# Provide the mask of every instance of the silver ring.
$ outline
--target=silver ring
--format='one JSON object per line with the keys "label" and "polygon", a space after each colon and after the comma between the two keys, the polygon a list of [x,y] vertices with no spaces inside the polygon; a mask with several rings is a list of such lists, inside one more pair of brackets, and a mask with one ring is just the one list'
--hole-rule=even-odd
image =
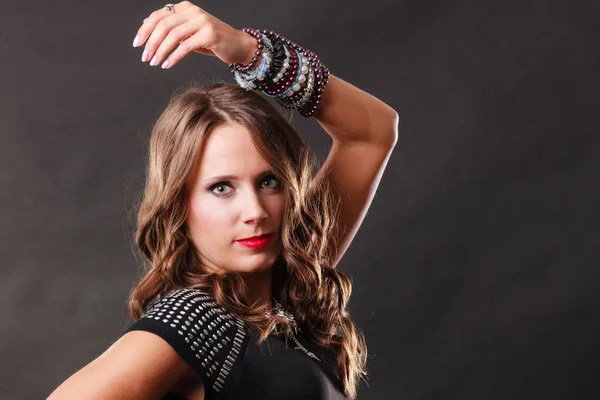
{"label": "silver ring", "polygon": [[175,13],[174,4],[166,4],[163,8],[167,10],[172,11],[174,13]]}

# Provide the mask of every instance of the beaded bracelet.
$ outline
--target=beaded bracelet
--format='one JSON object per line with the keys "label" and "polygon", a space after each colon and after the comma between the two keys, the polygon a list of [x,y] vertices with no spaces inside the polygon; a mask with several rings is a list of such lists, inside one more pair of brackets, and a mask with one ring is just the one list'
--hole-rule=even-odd
{"label": "beaded bracelet", "polygon": [[320,107],[324,90],[328,82],[330,74],[329,70],[326,66],[322,66],[321,69],[322,71],[318,73],[318,78],[317,80],[318,84],[316,89],[313,95],[310,99],[309,102],[300,109],[299,110],[300,114],[307,117],[313,115]]}
{"label": "beaded bracelet", "polygon": [[[256,55],[248,65],[230,64],[238,84],[248,90],[259,89],[266,95],[274,98],[282,105],[287,108],[297,109],[305,117],[310,117],[319,109],[325,87],[329,78],[329,69],[321,63],[316,54],[271,31],[245,28],[242,30],[256,37],[259,45]],[[262,53],[262,59],[258,66],[254,66]],[[306,82],[306,86],[302,87],[303,82]]]}
{"label": "beaded bracelet", "polygon": [[303,62],[306,63],[306,59],[300,56],[296,50],[293,51],[297,54],[290,53],[286,47],[286,53],[291,55],[289,64],[291,68],[291,73],[289,79],[285,80],[282,86],[277,87],[274,91],[263,91],[263,93],[270,97],[274,97],[278,99],[290,96],[301,89],[300,83],[304,82],[304,79],[300,79],[302,70]]}
{"label": "beaded bracelet", "polygon": [[258,31],[251,29],[245,28],[241,31],[248,33],[256,38],[258,43],[257,50],[254,57],[252,59],[247,65],[239,64],[240,63],[233,64],[229,64],[230,69],[235,67],[239,71],[243,72],[247,71],[255,65],[259,58],[259,56],[263,47],[262,39],[262,35]]}
{"label": "beaded bracelet", "polygon": [[285,47],[282,42],[274,42],[273,45],[272,60],[270,68],[266,72],[264,80],[258,82],[257,89],[264,91],[271,91],[277,89],[277,83],[284,74],[289,66],[289,62],[286,56],[287,49]]}
{"label": "beaded bracelet", "polygon": [[[308,101],[303,104],[298,110],[300,114],[306,117],[310,117],[319,109],[321,102],[323,93],[329,77],[329,69],[321,63],[316,54],[271,31],[262,30],[272,40],[281,40],[287,46],[289,46],[301,53],[307,58],[308,62],[307,68],[310,67],[317,71],[316,83],[316,87],[310,96]],[[294,108],[294,104],[284,97],[285,98],[277,98],[290,108]],[[308,90],[308,85],[304,90]],[[305,70],[301,72],[308,72]]]}
{"label": "beaded bracelet", "polygon": [[248,91],[259,87],[256,82],[260,82],[264,80],[270,70],[273,51],[274,50],[270,40],[265,36],[263,39],[264,46],[260,63],[257,67],[247,72],[243,72],[236,68],[232,69],[237,83]]}
{"label": "beaded bracelet", "polygon": [[[314,81],[314,70],[309,63],[307,57],[302,54],[301,63],[299,66],[299,73],[296,80],[297,83],[301,84],[307,81],[307,86],[301,91],[295,89],[295,93],[291,91],[287,93],[287,102],[292,106],[287,108],[297,108],[304,104],[310,96],[308,92],[312,93],[312,88]],[[313,77],[311,81],[311,74]]]}
{"label": "beaded bracelet", "polygon": [[[290,55],[286,45],[282,45],[284,52],[285,53],[279,52],[273,56],[273,69],[280,67],[278,73],[274,74],[275,71],[266,71],[271,79],[269,85],[269,79],[264,83],[257,86],[252,83],[255,81],[245,74],[240,74],[237,68],[233,67],[232,71],[236,76],[236,80],[240,85],[248,90],[259,87],[264,93],[270,97],[276,97],[284,95],[289,96],[293,94],[290,89],[293,88],[296,92],[300,89],[299,85],[294,85],[297,79],[301,84],[306,78],[298,79],[296,64],[296,60],[300,58],[296,50]],[[262,35],[260,32],[250,29],[244,29],[248,32],[256,36]],[[264,33],[262,33],[263,41],[268,41]],[[289,66],[291,69],[289,74],[286,70]],[[283,80],[282,84],[276,85],[280,80]],[[275,46],[282,44],[279,42],[275,42]],[[261,64],[258,69],[265,66]],[[284,53],[286,58],[282,59]],[[266,55],[263,52],[263,57]]]}

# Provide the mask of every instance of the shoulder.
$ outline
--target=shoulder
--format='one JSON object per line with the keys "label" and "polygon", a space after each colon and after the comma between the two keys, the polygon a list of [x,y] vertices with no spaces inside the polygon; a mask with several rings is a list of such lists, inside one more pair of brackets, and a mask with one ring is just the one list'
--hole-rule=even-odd
{"label": "shoulder", "polygon": [[174,290],[166,296],[152,304],[141,317],[128,330],[132,330],[142,324],[152,324],[162,329],[171,328],[167,330],[172,334],[176,333],[187,343],[194,343],[190,340],[196,337],[209,340],[214,334],[222,338],[227,333],[235,334],[239,331],[244,334],[244,323],[215,302],[213,297],[205,291],[198,289],[183,288]]}
{"label": "shoulder", "polygon": [[224,389],[233,378],[241,361],[240,358],[247,343],[247,332],[243,322],[218,304],[211,295],[201,289],[183,288],[173,291],[150,306],[139,320],[135,321],[126,331],[126,333],[139,330],[149,332],[159,337],[171,347],[203,380],[206,387],[218,392]]}

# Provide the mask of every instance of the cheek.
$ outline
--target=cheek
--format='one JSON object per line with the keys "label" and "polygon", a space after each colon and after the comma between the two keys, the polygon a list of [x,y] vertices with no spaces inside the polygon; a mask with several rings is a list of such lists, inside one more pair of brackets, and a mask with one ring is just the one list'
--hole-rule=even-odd
{"label": "cheek", "polygon": [[188,204],[189,210],[187,220],[188,226],[192,237],[198,245],[209,242],[213,244],[227,239],[227,234],[229,230],[227,230],[229,214],[225,207],[219,207],[208,199],[192,198]]}

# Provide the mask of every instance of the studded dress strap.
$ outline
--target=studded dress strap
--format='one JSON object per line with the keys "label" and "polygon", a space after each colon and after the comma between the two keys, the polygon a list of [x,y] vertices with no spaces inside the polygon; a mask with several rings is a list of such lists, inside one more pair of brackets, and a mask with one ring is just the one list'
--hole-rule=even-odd
{"label": "studded dress strap", "polygon": [[202,378],[205,385],[205,389],[210,388],[215,392],[225,391],[235,380],[244,350],[248,342],[244,323],[217,304],[212,296],[199,289],[184,288],[175,290],[163,298],[152,304],[139,320],[126,330],[144,330],[157,334],[167,341],[186,362]]}

